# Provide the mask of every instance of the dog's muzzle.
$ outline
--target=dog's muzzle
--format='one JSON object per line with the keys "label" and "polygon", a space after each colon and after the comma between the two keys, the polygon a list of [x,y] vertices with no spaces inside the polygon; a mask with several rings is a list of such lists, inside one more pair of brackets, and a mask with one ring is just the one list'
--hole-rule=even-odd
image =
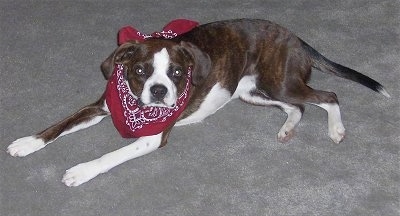
{"label": "dog's muzzle", "polygon": [[165,97],[168,92],[168,88],[163,85],[159,84],[156,84],[151,87],[150,86],[150,91],[153,98],[157,101],[162,101]]}

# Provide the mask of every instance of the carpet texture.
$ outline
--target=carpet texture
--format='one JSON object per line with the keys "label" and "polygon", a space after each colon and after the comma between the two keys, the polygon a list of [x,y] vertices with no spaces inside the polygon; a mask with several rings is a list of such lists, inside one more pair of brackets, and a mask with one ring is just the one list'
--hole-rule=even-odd
{"label": "carpet texture", "polygon": [[[270,0],[181,1],[175,0],[151,1],[48,1],[2,0],[0,4],[0,141],[0,215],[14,216],[95,215],[222,215],[375,215],[400,215],[399,192],[400,184],[399,151],[400,140],[399,133],[400,21],[399,0],[375,1],[370,0],[348,1],[304,0],[292,1]],[[382,83],[393,97],[388,99],[356,83],[314,71],[310,84],[313,88],[336,92],[340,102],[343,121],[347,134],[345,141],[337,146],[328,137],[326,111],[307,104],[303,118],[296,130],[296,135],[287,145],[276,142],[276,134],[287,117],[281,110],[271,107],[256,107],[234,100],[215,115],[198,124],[173,129],[167,146],[148,155],[125,163],[76,188],[68,188],[60,182],[65,170],[79,163],[92,160],[128,144],[133,141],[119,137],[109,118],[93,127],[62,138],[43,149],[24,158],[13,158],[6,153],[7,146],[15,139],[33,134],[60,120],[85,105],[95,101],[102,93],[106,83],[98,66],[116,47],[116,33],[121,26],[132,25],[144,32],[150,33],[161,28],[172,19],[181,18],[193,19],[203,23],[219,20],[244,17],[267,19],[287,27],[330,59],[360,71]]]}

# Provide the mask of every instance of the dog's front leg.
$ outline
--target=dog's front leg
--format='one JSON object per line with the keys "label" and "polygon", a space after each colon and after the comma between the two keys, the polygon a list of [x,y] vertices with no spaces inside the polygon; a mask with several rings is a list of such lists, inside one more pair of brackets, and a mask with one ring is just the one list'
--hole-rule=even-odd
{"label": "dog's front leg", "polygon": [[108,109],[103,97],[94,103],[84,107],[72,115],[57,123],[42,131],[35,135],[25,137],[15,140],[12,144],[8,146],[7,151],[10,155],[17,157],[23,157],[41,149],[47,145],[51,143],[60,137],[94,125],[98,123],[105,117],[109,115]]}
{"label": "dog's front leg", "polygon": [[104,155],[97,159],[84,163],[79,164],[66,171],[62,181],[64,183],[68,186],[78,186],[90,180],[100,174],[106,172],[112,168],[122,163],[149,153],[155,150],[160,147],[163,133],[151,136],[142,137],[138,139],[133,143],[129,145],[117,150]]}

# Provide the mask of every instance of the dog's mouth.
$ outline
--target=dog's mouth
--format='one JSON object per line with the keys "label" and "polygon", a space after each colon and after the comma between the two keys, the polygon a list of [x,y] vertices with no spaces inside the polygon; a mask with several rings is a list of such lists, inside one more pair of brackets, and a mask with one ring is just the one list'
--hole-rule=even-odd
{"label": "dog's mouth", "polygon": [[175,106],[175,104],[169,105],[164,101],[162,100],[151,100],[151,102],[146,104],[147,103],[145,103],[140,99],[142,98],[138,98],[138,105],[141,107],[157,107],[174,108]]}

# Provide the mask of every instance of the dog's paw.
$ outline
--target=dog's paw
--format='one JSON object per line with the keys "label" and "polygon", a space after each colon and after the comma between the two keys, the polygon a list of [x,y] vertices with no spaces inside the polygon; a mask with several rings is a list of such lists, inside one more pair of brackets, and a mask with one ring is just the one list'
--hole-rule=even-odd
{"label": "dog's paw", "polygon": [[288,142],[294,135],[295,133],[293,129],[288,131],[283,128],[278,132],[277,138],[279,142],[284,143]]}
{"label": "dog's paw", "polygon": [[27,136],[29,137],[24,137],[16,140],[10,145],[8,146],[7,151],[11,156],[18,157],[23,157],[28,155],[45,147],[45,143],[42,139],[34,137],[35,136]]}
{"label": "dog's paw", "polygon": [[90,161],[92,162],[82,163],[77,165],[67,170],[63,177],[62,181],[65,185],[70,187],[77,186],[78,186],[92,179],[101,173],[99,165],[94,161]]}
{"label": "dog's paw", "polygon": [[332,140],[337,144],[338,144],[344,140],[345,136],[345,129],[342,124],[338,124],[329,128],[329,135]]}

